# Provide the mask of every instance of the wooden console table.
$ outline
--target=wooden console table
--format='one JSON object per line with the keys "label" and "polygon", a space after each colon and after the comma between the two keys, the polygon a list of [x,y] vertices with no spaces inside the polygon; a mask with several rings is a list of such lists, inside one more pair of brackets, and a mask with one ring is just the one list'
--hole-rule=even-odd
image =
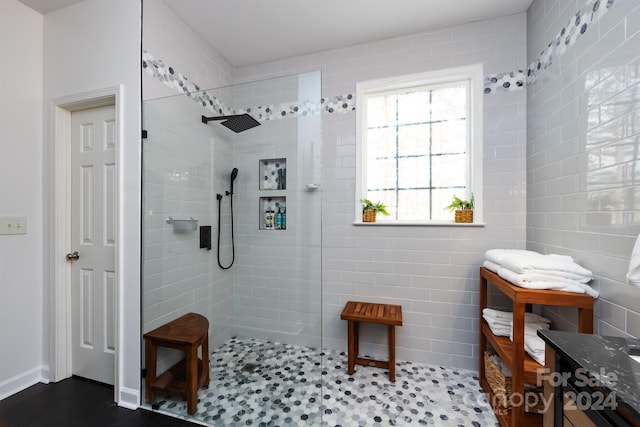
{"label": "wooden console table", "polygon": [[[578,309],[578,332],[585,333],[593,333],[593,312],[594,298],[586,294],[580,294],[554,290],[542,290],[523,288],[510,283],[488,269],[480,267],[480,353],[479,374],[481,385],[489,397],[490,402],[494,401],[492,391],[486,379],[483,357],[488,342],[512,373],[512,392],[524,397],[524,383],[537,384],[538,371],[545,368],[525,353],[524,346],[524,328],[525,312],[528,305],[534,304],[556,306],[574,307]],[[513,342],[507,337],[495,336],[482,316],[483,310],[487,305],[488,283],[492,284],[499,290],[511,299],[513,303]],[[542,425],[542,415],[525,413],[523,404],[507,410],[493,407],[501,426],[513,426],[513,427]]]}

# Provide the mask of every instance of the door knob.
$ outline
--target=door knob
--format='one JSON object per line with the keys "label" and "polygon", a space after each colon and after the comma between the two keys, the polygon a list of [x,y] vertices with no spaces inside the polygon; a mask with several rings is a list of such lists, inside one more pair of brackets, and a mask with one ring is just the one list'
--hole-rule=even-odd
{"label": "door knob", "polygon": [[79,258],[80,257],[78,252],[76,251],[72,252],[74,253],[69,253],[66,255],[66,259],[69,261],[78,260]]}

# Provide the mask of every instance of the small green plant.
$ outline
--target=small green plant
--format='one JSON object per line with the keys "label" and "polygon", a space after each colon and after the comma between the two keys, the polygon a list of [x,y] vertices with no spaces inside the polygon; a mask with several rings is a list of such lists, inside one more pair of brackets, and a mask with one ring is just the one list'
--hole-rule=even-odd
{"label": "small green plant", "polygon": [[375,203],[368,199],[361,199],[362,207],[363,211],[364,211],[368,210],[377,212],[383,215],[388,216],[389,214],[386,209],[387,209],[386,205],[379,201]]}
{"label": "small green plant", "polygon": [[474,208],[474,198],[473,193],[469,201],[465,200],[463,200],[454,195],[454,197],[452,203],[444,209],[449,209],[450,211],[459,210],[473,210]]}

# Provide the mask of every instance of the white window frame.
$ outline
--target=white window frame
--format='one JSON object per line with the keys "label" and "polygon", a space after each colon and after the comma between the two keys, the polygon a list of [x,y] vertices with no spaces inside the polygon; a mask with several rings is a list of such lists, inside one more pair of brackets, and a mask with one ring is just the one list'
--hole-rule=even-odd
{"label": "white window frame", "polygon": [[[483,208],[482,204],[483,196],[482,168],[483,164],[483,68],[481,63],[468,66],[460,67],[369,81],[360,82],[356,83],[356,179],[355,218],[354,225],[453,225],[474,226],[483,225]],[[387,220],[379,215],[376,223],[362,223],[362,205],[360,201],[363,197],[366,187],[366,134],[367,114],[366,99],[368,95],[384,93],[383,92],[420,86],[444,84],[464,80],[469,81],[469,129],[470,141],[469,154],[470,180],[469,185],[474,197],[474,223],[454,223],[453,218],[453,212],[451,221],[439,221],[431,220],[417,221]]]}

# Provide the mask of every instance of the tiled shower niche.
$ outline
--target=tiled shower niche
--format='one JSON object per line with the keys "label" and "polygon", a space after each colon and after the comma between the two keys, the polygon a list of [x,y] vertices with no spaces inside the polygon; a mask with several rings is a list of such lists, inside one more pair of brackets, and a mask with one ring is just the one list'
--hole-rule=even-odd
{"label": "tiled shower niche", "polygon": [[[259,202],[259,211],[260,215],[259,226],[260,230],[286,230],[286,197],[283,195],[274,195],[270,197],[260,197]],[[286,158],[277,158],[275,159],[263,159],[259,160],[259,191],[286,190]]]}
{"label": "tiled shower niche", "polygon": [[286,158],[280,158],[278,159],[261,159],[259,162],[259,173],[260,179],[259,190],[286,190]]}
{"label": "tiled shower niche", "polygon": [[279,197],[260,197],[259,202],[260,222],[258,227],[262,230],[286,230],[286,197],[281,196]]}

